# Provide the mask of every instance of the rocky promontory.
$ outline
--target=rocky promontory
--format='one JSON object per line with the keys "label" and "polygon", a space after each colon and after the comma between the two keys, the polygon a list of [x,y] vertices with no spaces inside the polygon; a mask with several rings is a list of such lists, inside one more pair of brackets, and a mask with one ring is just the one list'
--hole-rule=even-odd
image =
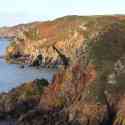
{"label": "rocky promontory", "polygon": [[35,66],[35,65],[39,65],[49,67],[58,67],[58,65],[64,65],[73,64],[76,60],[77,57],[80,52],[80,48],[87,40],[96,36],[100,32],[103,27],[107,27],[109,25],[118,21],[124,20],[124,17],[118,16],[93,16],[89,17],[85,16],[68,16],[60,18],[52,21],[43,22],[40,22],[16,26],[11,29],[10,30],[16,33],[12,42],[6,51],[7,61],[11,63],[23,63]]}
{"label": "rocky promontory", "polygon": [[32,81],[14,89],[7,93],[1,94],[0,111],[2,118],[8,116],[16,119],[16,124],[19,125],[124,125],[125,119],[125,83],[125,20],[125,16],[94,16],[90,17],[74,16],[68,16],[66,17],[60,18],[53,21],[43,22],[38,24],[33,27],[28,29],[20,32],[14,39],[10,46],[7,48],[6,57],[7,61],[13,63],[23,63],[32,65],[36,66],[49,66],[62,65],[62,66],[53,77],[53,80],[49,83],[45,80],[38,80]]}
{"label": "rocky promontory", "polygon": [[0,96],[0,120],[4,120],[4,119],[6,120],[8,118],[14,119],[18,118],[21,114],[25,114],[26,112],[35,108],[36,108],[40,100],[40,97],[43,91],[43,88],[49,84],[47,80],[43,79],[39,80],[41,79],[35,79],[37,80],[27,82],[22,84],[23,85],[16,87],[18,88],[14,88],[8,92],[4,93],[1,93]]}

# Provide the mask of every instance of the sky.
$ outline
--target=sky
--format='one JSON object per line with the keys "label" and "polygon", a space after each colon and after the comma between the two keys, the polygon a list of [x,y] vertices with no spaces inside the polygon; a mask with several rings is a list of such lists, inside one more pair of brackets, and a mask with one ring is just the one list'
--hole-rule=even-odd
{"label": "sky", "polygon": [[55,19],[55,18],[67,15],[95,15],[114,14],[125,14],[125,0],[0,0],[0,26],[8,26],[17,25],[17,24],[30,22],[37,21],[42,21]]}

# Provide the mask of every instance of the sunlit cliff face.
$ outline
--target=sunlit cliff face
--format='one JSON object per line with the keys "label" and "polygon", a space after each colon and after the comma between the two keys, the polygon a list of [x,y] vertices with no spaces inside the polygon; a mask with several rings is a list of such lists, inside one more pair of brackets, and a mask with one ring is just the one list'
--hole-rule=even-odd
{"label": "sunlit cliff face", "polygon": [[90,40],[86,43],[88,47],[88,51],[86,51],[87,56],[85,58],[87,58],[88,62],[86,66],[84,66],[84,59],[83,57],[80,62],[76,61],[76,63],[70,66],[67,70],[63,70],[55,75],[54,79],[51,85],[46,89],[41,97],[40,105],[42,109],[45,105],[45,109],[49,109],[57,107],[66,107],[66,110],[69,114],[69,120],[77,119],[81,123],[87,123],[87,119],[89,119],[91,124],[97,125],[104,120],[112,119],[108,115],[109,111],[106,106],[109,105],[110,111],[118,115],[114,116],[114,124],[120,123],[124,121],[124,108],[123,110],[124,102],[124,88],[125,90],[124,81],[124,77],[125,72],[124,67],[124,63],[125,49],[124,51],[125,43],[124,44],[125,38],[123,34],[125,33],[125,27],[123,22],[120,23],[114,23],[106,27],[102,30],[100,32],[97,36]]}

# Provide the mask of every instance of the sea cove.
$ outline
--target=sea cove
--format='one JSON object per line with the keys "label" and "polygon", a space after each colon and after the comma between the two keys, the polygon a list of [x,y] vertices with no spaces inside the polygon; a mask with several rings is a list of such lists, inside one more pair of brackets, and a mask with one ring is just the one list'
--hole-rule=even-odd
{"label": "sea cove", "polygon": [[[52,77],[56,70],[57,69],[53,69],[39,68],[40,69],[37,68],[25,66],[25,68],[20,68],[20,65],[12,64],[7,64],[5,60],[2,58],[0,58],[0,92],[4,92],[16,87],[25,82],[28,81],[40,78],[44,78],[50,81],[51,81]],[[10,42],[6,39],[0,39],[0,56],[3,56],[5,54],[5,50],[7,46],[8,46]]]}
{"label": "sea cove", "polygon": [[[67,16],[50,21],[29,23],[22,25],[22,24],[12,27],[2,28],[0,31],[0,36],[7,38],[14,37],[11,44],[7,39],[1,39],[0,46],[0,89],[0,125],[49,125],[124,125],[125,121],[125,16],[116,15],[108,16],[74,16]],[[5,57],[6,61],[2,58]],[[54,77],[52,77],[54,73]],[[56,68],[58,69],[51,69]]]}

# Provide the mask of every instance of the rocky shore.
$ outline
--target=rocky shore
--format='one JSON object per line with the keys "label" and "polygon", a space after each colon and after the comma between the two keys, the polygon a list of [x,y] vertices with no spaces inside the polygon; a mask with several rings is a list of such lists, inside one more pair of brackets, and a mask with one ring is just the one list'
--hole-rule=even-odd
{"label": "rocky shore", "polygon": [[125,119],[125,76],[125,16],[103,16],[85,17],[71,16],[69,17],[65,17],[49,22],[39,23],[33,27],[26,30],[20,32],[15,38],[11,45],[7,48],[6,55],[7,62],[24,63],[35,66],[53,66],[62,65],[58,72],[53,76],[53,80],[50,83],[44,79],[40,80],[35,80],[24,84],[14,89],[7,93],[2,93],[0,96],[0,119],[7,118],[16,119],[16,125],[124,125]]}
{"label": "rocky shore", "polygon": [[[4,120],[5,121],[7,120],[8,122],[12,120],[13,119],[15,119],[16,122],[18,118],[22,115],[31,110],[34,110],[37,106],[40,100],[40,97],[42,93],[44,87],[48,85],[49,84],[47,80],[42,79],[40,80],[38,79],[36,80],[25,83],[18,87],[13,89],[7,93],[1,93],[0,96],[0,116],[1,122]],[[3,123],[0,123],[1,124]]]}

